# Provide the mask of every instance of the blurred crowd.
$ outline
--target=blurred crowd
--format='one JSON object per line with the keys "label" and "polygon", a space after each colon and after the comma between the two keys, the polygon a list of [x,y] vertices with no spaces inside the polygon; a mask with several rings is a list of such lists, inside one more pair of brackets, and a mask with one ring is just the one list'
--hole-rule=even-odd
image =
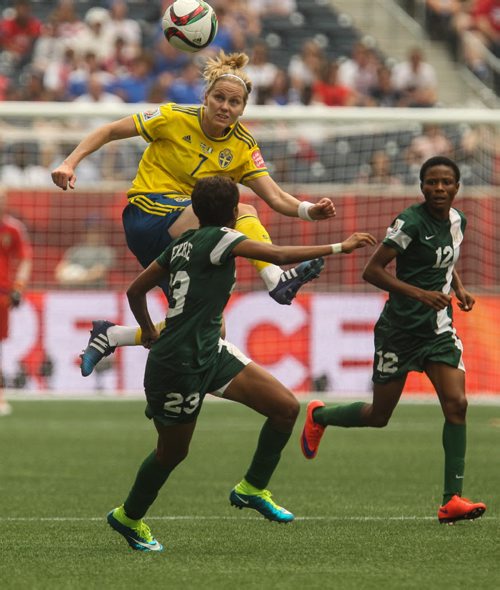
{"label": "blurred crowd", "polygon": [[[91,3],[86,0],[16,0],[0,3],[0,101],[48,101],[96,103],[174,102],[193,105],[202,101],[203,85],[200,71],[207,57],[220,51],[245,51],[249,56],[248,73],[255,85],[248,103],[261,105],[322,104],[330,106],[431,107],[439,104],[437,74],[420,47],[412,47],[400,63],[380,53],[374,44],[368,42],[352,27],[328,28],[342,20],[334,11],[324,16],[330,5],[314,0],[211,0],[220,22],[217,36],[208,49],[192,55],[174,49],[164,38],[160,19],[170,0],[103,0]],[[473,183],[498,184],[500,173],[499,145],[489,133],[462,125],[459,129],[418,128],[393,138],[386,135],[336,138],[315,146],[314,141],[287,141],[258,139],[274,176],[282,182],[374,182],[385,177],[389,183],[413,183],[419,166],[429,152],[450,155],[459,161]],[[473,69],[480,73],[484,64],[477,44],[465,42],[463,35],[470,33],[496,53],[498,44],[494,33],[500,25],[500,0],[426,0],[426,24],[432,37],[445,40],[454,38],[455,54],[466,55]],[[69,133],[64,142],[4,140],[1,155],[0,181],[9,186],[52,186],[47,171],[75,146]],[[89,156],[79,168],[79,181],[82,185],[129,178],[145,146],[131,141],[107,146],[98,157]],[[84,123],[87,129],[105,122],[96,112],[96,117]],[[401,0],[409,11],[418,0]],[[297,18],[303,13],[304,21],[299,28]],[[276,49],[276,38],[280,38],[281,52]]]}
{"label": "blurred crowd", "polygon": [[[127,2],[123,0],[108,0],[90,5],[79,0],[59,0],[55,3],[17,0],[7,3],[0,16],[0,101],[160,102],[198,103],[203,95],[200,67],[207,56],[219,50],[247,52],[250,56],[249,73],[256,86],[250,101],[255,104],[324,104],[332,106],[433,106],[437,99],[436,74],[418,47],[411,51],[407,60],[388,68],[386,59],[374,48],[357,40],[343,55],[331,47],[336,39],[329,39],[331,51],[327,51],[316,38],[304,36],[300,48],[278,64],[270,58],[270,48],[262,31],[269,19],[288,18],[301,8],[295,0],[283,0],[278,3],[266,0],[215,0],[211,2],[218,16],[219,31],[212,45],[201,53],[192,55],[175,50],[165,41],[161,27],[161,15],[171,0]],[[140,17],[131,18],[131,7]],[[333,12],[327,17],[333,19],[337,17]],[[297,35],[292,26],[290,34]]]}
{"label": "blurred crowd", "polygon": [[[500,13],[500,0],[424,0],[425,10],[423,24],[432,40],[442,42],[446,44],[453,59],[458,62],[463,63],[482,81],[492,89],[496,94],[500,94]],[[422,0],[399,0],[412,15],[420,20]]]}

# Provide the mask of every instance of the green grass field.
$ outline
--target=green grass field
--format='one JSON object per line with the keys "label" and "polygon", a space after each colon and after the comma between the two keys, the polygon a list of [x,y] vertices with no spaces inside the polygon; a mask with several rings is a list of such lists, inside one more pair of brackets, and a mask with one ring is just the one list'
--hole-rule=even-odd
{"label": "green grass field", "polygon": [[465,495],[486,502],[488,510],[481,520],[448,526],[438,524],[436,516],[442,486],[441,414],[438,405],[400,405],[388,427],[381,431],[328,429],[316,460],[303,460],[298,443],[305,409],[271,485],[275,498],[297,516],[291,525],[272,524],[253,511],[235,510],[228,502],[229,491],[244,474],[252,454],[262,419],[247,408],[225,403],[205,403],[187,461],[171,476],[147,519],[155,535],[166,547],[162,554],[144,554],[130,550],[124,540],[106,525],[105,513],[123,501],[140,462],[154,448],[154,427],[143,416],[143,402],[29,401],[13,403],[14,415],[0,420],[0,588],[5,589],[126,589],[130,588],[207,589],[401,589],[496,589],[500,587],[500,407],[470,404]]}

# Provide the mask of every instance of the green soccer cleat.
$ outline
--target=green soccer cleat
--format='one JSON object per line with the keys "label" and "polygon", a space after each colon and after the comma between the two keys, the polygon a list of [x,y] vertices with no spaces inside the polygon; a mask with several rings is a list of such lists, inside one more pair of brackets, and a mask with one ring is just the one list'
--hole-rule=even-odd
{"label": "green soccer cleat", "polygon": [[124,537],[132,549],[147,552],[151,551],[156,552],[162,551],[163,547],[152,535],[149,527],[142,519],[138,520],[134,520],[127,517],[123,505],[108,513],[107,518],[108,524],[116,531]]}
{"label": "green soccer cleat", "polygon": [[260,490],[243,481],[232,490],[229,497],[230,503],[238,509],[249,508],[253,509],[263,515],[266,519],[280,523],[287,523],[294,520],[294,515],[284,508],[276,504],[272,498],[271,492],[268,489]]}

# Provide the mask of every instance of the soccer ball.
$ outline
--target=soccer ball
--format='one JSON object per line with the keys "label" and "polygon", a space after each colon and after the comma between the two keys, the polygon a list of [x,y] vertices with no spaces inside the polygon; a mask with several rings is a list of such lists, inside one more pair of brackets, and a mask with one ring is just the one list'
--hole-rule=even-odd
{"label": "soccer ball", "polygon": [[162,26],[164,34],[168,42],[174,47],[183,51],[193,53],[201,50],[209,45],[213,40],[217,32],[218,26],[217,17],[212,7],[202,0],[175,0],[165,11],[162,21]]}

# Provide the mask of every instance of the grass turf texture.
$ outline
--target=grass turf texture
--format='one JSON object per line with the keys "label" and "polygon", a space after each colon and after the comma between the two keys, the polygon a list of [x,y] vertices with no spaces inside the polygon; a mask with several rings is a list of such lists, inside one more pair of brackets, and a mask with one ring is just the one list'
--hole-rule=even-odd
{"label": "grass turf texture", "polygon": [[436,515],[441,498],[442,466],[441,434],[442,418],[437,405],[400,405],[388,427],[382,431],[328,428],[316,460],[307,462],[300,453],[298,439],[305,413],[303,406],[298,424],[270,487],[277,501],[295,513],[297,520],[288,526],[270,523],[253,511],[231,508],[227,494],[244,473],[253,452],[262,418],[248,409],[231,403],[205,403],[187,461],[174,472],[146,519],[156,537],[166,546],[160,555],[135,552],[105,523],[106,512],[124,500],[140,461],[155,447],[153,425],[142,416],[143,402],[38,401],[13,403],[14,415],[0,420],[0,587],[6,589],[112,589],[167,587],[171,589],[282,589],[309,588],[362,589],[439,588],[498,589],[500,570],[499,463],[500,407],[470,405],[465,495],[486,502],[488,510],[480,521],[439,526]]}

